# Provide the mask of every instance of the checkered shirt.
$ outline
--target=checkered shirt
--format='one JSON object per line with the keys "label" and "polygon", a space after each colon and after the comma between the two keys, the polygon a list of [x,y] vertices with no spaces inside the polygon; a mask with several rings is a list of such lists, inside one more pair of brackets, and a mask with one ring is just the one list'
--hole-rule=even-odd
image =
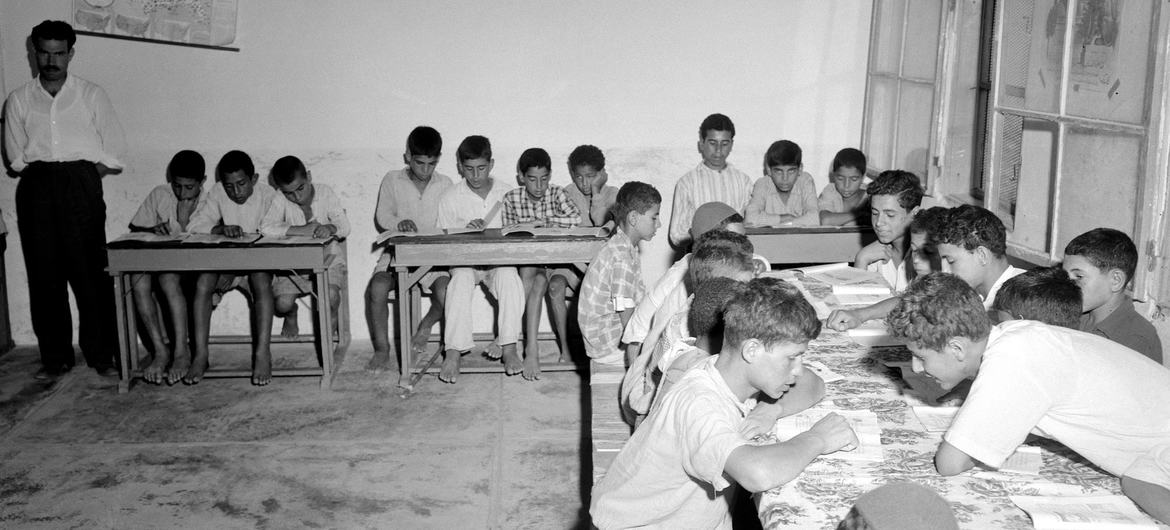
{"label": "checkered shirt", "polygon": [[511,190],[504,195],[503,226],[540,220],[545,222],[545,226],[565,228],[571,228],[580,224],[581,220],[580,212],[576,205],[570,200],[561,187],[551,184],[539,201],[532,201],[522,187]]}
{"label": "checkered shirt", "polygon": [[601,364],[624,365],[624,353],[620,346],[623,329],[619,311],[632,310],[644,295],[645,291],[641,275],[640,253],[637,246],[620,228],[609,240],[591,263],[583,281],[578,302],[578,319],[588,356]]}

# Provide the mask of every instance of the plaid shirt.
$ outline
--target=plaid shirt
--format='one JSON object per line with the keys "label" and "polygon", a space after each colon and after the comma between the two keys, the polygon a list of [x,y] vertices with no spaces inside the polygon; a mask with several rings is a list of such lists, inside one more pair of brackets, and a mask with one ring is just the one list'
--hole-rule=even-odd
{"label": "plaid shirt", "polygon": [[624,353],[620,346],[623,329],[619,311],[632,310],[644,295],[645,288],[642,282],[639,249],[620,228],[608,241],[590,265],[582,283],[578,304],[578,320],[588,356],[601,364],[624,365]]}
{"label": "plaid shirt", "polygon": [[523,187],[511,190],[504,195],[503,226],[539,220],[544,221],[545,226],[565,228],[572,228],[581,223],[580,209],[570,200],[561,187],[551,184],[538,202],[533,202],[528,196]]}

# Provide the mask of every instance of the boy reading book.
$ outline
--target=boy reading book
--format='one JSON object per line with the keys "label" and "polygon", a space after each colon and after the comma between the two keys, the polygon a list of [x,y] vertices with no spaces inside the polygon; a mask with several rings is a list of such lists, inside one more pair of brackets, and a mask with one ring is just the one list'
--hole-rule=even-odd
{"label": "boy reading book", "polygon": [[839,151],[833,159],[829,178],[830,182],[822,191],[818,198],[819,218],[821,226],[855,226],[868,223],[867,192],[862,186],[867,167],[867,159],[862,151],[852,148],[846,148]]}
{"label": "boy reading book", "polygon": [[814,226],[819,224],[819,215],[815,185],[811,175],[803,171],[801,148],[795,143],[785,139],[772,143],[764,157],[764,176],[755,182],[750,200],[745,209],[744,217],[746,226]]}

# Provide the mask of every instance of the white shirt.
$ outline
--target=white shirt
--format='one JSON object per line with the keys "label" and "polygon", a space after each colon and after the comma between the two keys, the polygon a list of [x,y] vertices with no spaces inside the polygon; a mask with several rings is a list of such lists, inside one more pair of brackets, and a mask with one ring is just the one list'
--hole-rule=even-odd
{"label": "white shirt", "polygon": [[998,291],[1006,281],[1022,273],[1026,272],[1026,270],[1009,265],[997,279],[990,289],[988,294],[983,300],[985,309],[990,310],[994,303],[995,297]]}
{"label": "white shirt", "polygon": [[352,230],[345,211],[337,196],[327,185],[313,184],[314,194],[310,207],[314,218],[306,220],[304,211],[300,206],[290,201],[282,193],[276,193],[261,222],[260,231],[263,235],[281,237],[287,235],[289,228],[315,222],[322,224],[331,224],[336,226],[336,238],[346,238]]}
{"label": "white shirt", "polygon": [[409,167],[397,170],[391,170],[384,176],[379,189],[375,213],[375,221],[379,231],[397,230],[400,221],[411,220],[420,231],[428,231],[436,228],[439,201],[444,193],[453,186],[452,179],[435,171],[421,193],[411,178]]}
{"label": "white shirt", "polygon": [[[134,226],[144,228],[150,228],[166,222],[171,234],[177,234],[186,232],[177,219],[178,200],[170,186],[164,184],[154,188],[145,199],[130,222]],[[188,220],[188,225],[194,218],[194,213],[201,209],[206,201],[207,195],[201,187],[200,192],[196,199],[196,206]]]}
{"label": "white shirt", "polygon": [[698,166],[680,178],[675,187],[669,231],[669,240],[677,246],[687,245],[692,240],[689,233],[696,209],[703,204],[710,202],[724,202],[742,215],[751,197],[752,179],[728,163],[722,171],[713,170],[701,162]]}
{"label": "white shirt", "polygon": [[37,78],[12,91],[5,105],[4,139],[6,151],[14,171],[21,172],[33,161],[60,162],[84,160],[105,165],[116,169],[125,167],[121,159],[125,156],[126,144],[124,135],[108,97],[100,86],[70,74],[55,97],[48,93]]}
{"label": "white shirt", "polygon": [[193,214],[188,226],[188,232],[198,234],[208,234],[218,224],[240,226],[244,233],[259,233],[262,220],[270,205],[277,195],[276,191],[266,184],[258,183],[254,185],[252,195],[241,205],[232,201],[224,190],[222,184],[217,182],[208,194],[206,202]]}
{"label": "white shirt", "polygon": [[757,226],[780,226],[780,215],[790,215],[796,218],[789,223],[793,226],[816,226],[820,225],[819,216],[818,201],[812,176],[806,172],[802,172],[797,178],[786,200],[782,199],[773,181],[767,175],[758,179],[753,186],[751,198],[745,209],[744,217],[747,223]]}
{"label": "white shirt", "polygon": [[943,439],[973,458],[992,467],[999,467],[1030,432],[1060,441],[1111,474],[1122,476],[1136,459],[1158,446],[1170,443],[1170,370],[1126,347],[1097,335],[1031,321],[1009,321],[992,328],[980,368],[967,398]]}
{"label": "white shirt", "polygon": [[669,391],[627,442],[603,478],[594,486],[590,511],[594,524],[600,529],[641,527],[660,528],[732,528],[728,499],[722,494],[732,484],[723,471],[729,454],[737,448],[748,443],[738,429],[744,418],[756,404],[755,399],[740,402],[715,367],[716,355],[690,371]]}
{"label": "white shirt", "polygon": [[895,266],[893,260],[875,261],[866,266],[866,270],[880,273],[896,294],[903,292],[912,280],[911,274],[914,272],[913,268],[907,266],[910,262],[910,254],[908,251],[900,263]]}
{"label": "white shirt", "polygon": [[689,264],[692,254],[688,253],[672,265],[664,275],[659,279],[638,304],[626,325],[622,338],[622,342],[627,344],[644,342],[650,333],[653,317],[676,287],[681,286],[689,268]]}
{"label": "white shirt", "polygon": [[[493,187],[483,199],[467,186],[466,181],[462,181],[452,186],[441,198],[438,206],[437,227],[442,229],[455,228],[464,228],[471,221],[475,219],[485,219],[496,204],[501,202],[504,196],[511,188],[505,185],[498,179],[493,179]],[[487,221],[485,228],[500,228],[502,224],[502,214],[503,204],[491,219]]]}

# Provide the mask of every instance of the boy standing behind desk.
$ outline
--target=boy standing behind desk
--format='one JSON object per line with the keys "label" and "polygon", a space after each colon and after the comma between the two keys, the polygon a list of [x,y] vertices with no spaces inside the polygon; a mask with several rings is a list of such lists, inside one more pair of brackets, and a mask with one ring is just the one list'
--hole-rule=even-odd
{"label": "boy standing behind desk", "polygon": [[[188,371],[190,360],[188,321],[188,301],[181,282],[183,275],[177,272],[164,272],[156,275],[136,274],[133,279],[135,306],[152,342],[154,358],[142,375],[145,380],[154,384],[178,382]],[[159,185],[151,191],[132,219],[129,227],[132,232],[148,232],[165,235],[185,233],[194,213],[205,201],[202,186],[206,178],[204,159],[198,152],[184,149],[174,155],[167,167],[167,185]],[[155,277],[164,294],[171,318],[174,352],[166,345],[153,293]]]}
{"label": "boy standing behind desk", "polygon": [[[375,223],[378,231],[429,232],[437,230],[438,201],[452,185],[451,178],[434,170],[441,155],[442,139],[437,130],[426,126],[418,126],[409,134],[403,159],[407,167],[388,172],[381,181],[375,213]],[[389,271],[391,254],[384,250],[366,289],[365,300],[366,318],[374,350],[368,369],[379,373],[389,368],[392,345],[389,337],[388,322],[389,316],[388,295],[396,286],[395,274]],[[431,270],[419,282],[422,287],[430,289],[430,307],[414,332],[412,347],[415,352],[425,352],[431,329],[443,317],[443,307],[449,276],[448,272]]]}
{"label": "boy standing behind desk", "polygon": [[[247,288],[251,295],[251,307],[254,342],[252,384],[259,386],[267,385],[271,380],[271,330],[273,314],[272,273],[265,271],[249,272],[246,287],[235,274],[201,273],[197,281],[193,312],[194,316],[195,351],[189,369],[182,379],[185,384],[195,384],[201,381],[209,362],[209,338],[213,296],[238,288]],[[222,157],[216,169],[217,182],[208,194],[207,201],[194,215],[188,226],[189,233],[197,234],[215,234],[233,238],[259,233],[260,224],[276,194],[270,186],[259,184],[252,159],[243,151],[233,150]]]}
{"label": "boy standing behind desk", "polygon": [[[273,199],[261,223],[261,233],[266,236],[284,237],[297,236],[344,239],[349,235],[351,228],[344,208],[333,190],[327,186],[313,183],[311,174],[296,156],[285,156],[276,161],[271,171],[272,182],[281,194]],[[305,274],[277,273],[273,282],[274,312],[285,320],[281,334],[287,337],[295,337],[299,334],[296,298],[312,292],[311,279]],[[346,276],[346,257],[339,244],[331,242],[328,253],[334,258],[330,267],[330,282],[328,286],[329,306],[334,326],[340,326],[337,320],[342,284]]]}
{"label": "boy standing behind desk", "polygon": [[[444,332],[445,354],[439,377],[444,382],[455,383],[460,370],[461,357],[474,347],[473,334],[472,303],[475,285],[484,283],[498,302],[497,326],[498,338],[507,375],[514,375],[521,372],[523,364],[518,355],[516,345],[521,325],[524,302],[523,285],[515,267],[499,266],[495,267],[455,267],[450,270],[451,277],[444,304],[445,327]],[[486,137],[476,135],[465,138],[457,148],[457,168],[464,181],[453,186],[440,199],[436,226],[443,229],[481,228],[499,228],[502,224],[497,212],[508,188],[495,181],[490,174],[494,164],[490,142]]]}
{"label": "boy standing behind desk", "polygon": [[[571,228],[579,224],[581,216],[577,207],[566,195],[562,187],[550,184],[551,159],[545,149],[531,148],[523,152],[517,163],[517,180],[522,187],[510,190],[503,197],[503,225],[508,226],[520,223],[533,223],[537,226]],[[524,330],[525,338],[523,377],[527,380],[539,379],[540,371],[538,336],[541,308],[546,292],[550,295],[549,311],[556,329],[561,363],[568,358],[566,289],[578,287],[579,279],[575,271],[566,267],[525,266],[518,269],[526,294]]]}
{"label": "boy standing behind desk", "polygon": [[605,167],[605,157],[600,149],[591,145],[580,145],[571,152],[568,158],[568,166],[574,186],[565,187],[564,192],[577,207],[581,215],[581,226],[603,226],[607,221],[609,210],[615,202],[618,188],[607,185],[608,176]]}
{"label": "boy standing behind desk", "polygon": [[772,143],[764,157],[763,171],[765,176],[755,182],[750,200],[744,213],[745,225],[750,227],[811,226],[819,225],[819,215],[815,185],[811,176],[802,170],[802,150],[796,143],[786,140],[782,140]]}
{"label": "boy standing behind desk", "polygon": [[867,192],[861,187],[867,168],[867,160],[863,152],[853,148],[846,148],[839,151],[833,158],[829,184],[823,189],[818,199],[819,216],[820,224],[826,226],[855,226],[868,223]]}
{"label": "boy standing behind desk", "polygon": [[752,179],[728,163],[727,158],[731,153],[735,132],[734,124],[726,115],[712,114],[703,120],[700,126],[697,147],[703,159],[699,165],[679,179],[675,188],[670,223],[668,232],[670,243],[679,249],[686,249],[692,242],[690,226],[697,207],[710,202],[723,202],[742,214],[751,197]]}

